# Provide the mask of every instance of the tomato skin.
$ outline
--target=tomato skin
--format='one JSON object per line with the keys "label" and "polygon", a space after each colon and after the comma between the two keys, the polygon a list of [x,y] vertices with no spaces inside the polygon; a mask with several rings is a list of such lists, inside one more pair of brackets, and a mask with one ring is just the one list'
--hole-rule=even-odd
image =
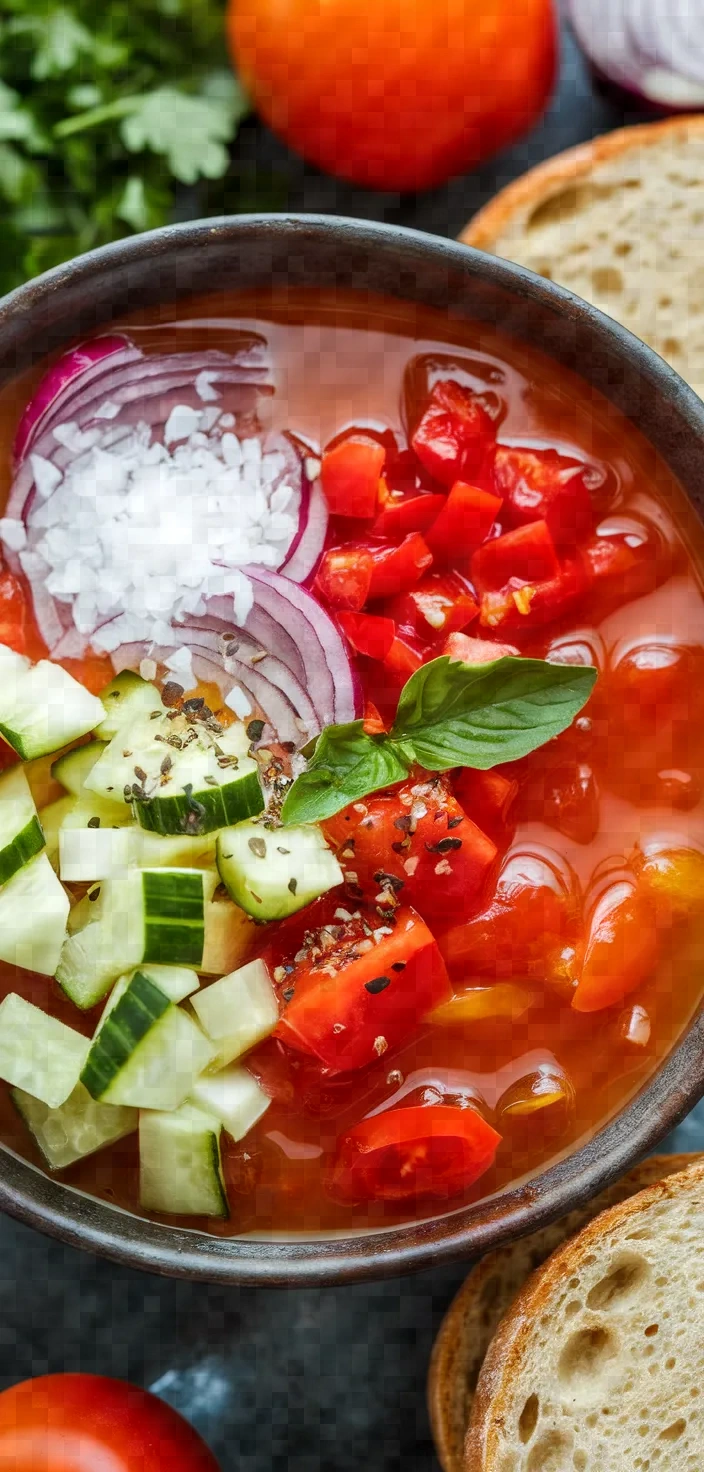
{"label": "tomato skin", "polygon": [[379,481],[385,460],[385,449],[378,444],[354,439],[346,439],[326,451],[322,457],[320,474],[323,491],[331,514],[352,518],[371,519],[376,511]]}
{"label": "tomato skin", "polygon": [[446,501],[437,518],[426,533],[426,539],[436,561],[455,564],[469,558],[485,540],[492,528],[502,506],[501,498],[477,487],[469,485],[462,481],[456,481],[452,487]]}
{"label": "tomato skin", "polygon": [[370,599],[386,598],[405,591],[415,586],[432,564],[432,554],[420,533],[410,533],[398,546],[372,547],[370,551],[372,562],[371,580],[368,595]]}
{"label": "tomato skin", "polygon": [[493,841],[467,816],[444,781],[433,780],[424,783],[411,780],[395,789],[370,796],[363,805],[352,805],[323,823],[324,834],[335,848],[345,876],[350,875],[351,894],[374,903],[385,889],[404,904],[410,904],[428,921],[445,918],[449,912],[459,919],[475,911],[498,854]]}
{"label": "tomato skin", "polygon": [[446,0],[434,5],[424,0],[382,0],[374,7],[360,6],[356,0],[336,0],[323,6],[313,0],[231,0],[227,16],[230,44],[239,75],[262,117],[293,149],[324,170],[368,187],[398,191],[426,189],[470,168],[517,137],[537,119],[547,101],[555,73],[556,26],[549,0],[486,0],[479,10],[472,0]]}
{"label": "tomato skin", "polygon": [[426,408],[412,436],[413,450],[424,467],[437,481],[450,487],[457,481],[472,482],[479,476],[491,475],[496,444],[496,425],[479,398],[470,390],[453,379],[438,381],[433,388]]}
{"label": "tomato skin", "polygon": [[475,1109],[440,1104],[393,1108],[371,1116],[346,1133],[340,1140],[332,1187],[343,1199],[401,1201],[416,1197],[447,1199],[469,1188],[492,1165],[501,1137]]}
{"label": "tomato skin", "polygon": [[314,590],[323,601],[331,607],[358,611],[362,609],[369,594],[374,566],[371,552],[365,547],[346,546],[330,549],[324,554],[316,576]]}
{"label": "tomato skin", "polygon": [[593,523],[591,498],[583,477],[584,469],[580,462],[570,460],[552,449],[539,450],[501,445],[497,449],[494,469],[497,488],[505,498],[504,519],[508,525],[515,527],[541,519],[546,522],[557,547],[580,545],[591,534]]}
{"label": "tomato skin", "polygon": [[584,951],[577,988],[572,999],[572,1008],[580,1013],[598,1011],[620,1002],[646,980],[657,964],[660,946],[660,939],[654,906],[649,895],[639,892],[636,882],[621,879],[611,885],[595,906]]}
{"label": "tomato skin", "polygon": [[401,1043],[429,1011],[452,994],[447,973],[434,938],[420,917],[411,908],[401,908],[384,923],[392,930],[360,955],[358,948],[367,937],[362,922],[351,921],[335,928],[343,932],[333,948],[295,963],[286,981],[286,991],[292,991],[274,1035],[291,1047],[316,1055],[333,1073],[352,1071],[370,1064]]}
{"label": "tomato skin", "polygon": [[138,1387],[102,1376],[81,1374],[53,1374],[22,1382],[0,1394],[0,1467],[15,1472],[98,1472],[104,1466],[107,1472],[162,1472],[168,1467],[170,1472],[219,1472],[219,1464],[195,1430],[166,1403]]}

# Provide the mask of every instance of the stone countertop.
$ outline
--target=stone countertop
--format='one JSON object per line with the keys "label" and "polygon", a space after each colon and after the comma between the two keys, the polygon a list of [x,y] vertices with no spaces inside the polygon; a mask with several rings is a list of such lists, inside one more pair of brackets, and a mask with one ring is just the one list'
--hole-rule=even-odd
{"label": "stone countertop", "polygon": [[[3,1385],[50,1371],[90,1371],[126,1378],[154,1389],[191,1419],[210,1442],[225,1472],[423,1472],[436,1468],[425,1407],[425,1375],[434,1332],[466,1269],[459,1265],[389,1282],[322,1290],[224,1289],[164,1279],[115,1266],[58,1244],[6,1218],[0,1220],[0,1373]],[[244,125],[234,161],[241,183],[257,174],[276,179],[272,207],[382,219],[450,236],[456,235],[474,211],[500,187],[542,158],[640,116],[595,91],[570,36],[565,36],[559,90],[543,122],[526,139],[474,174],[420,197],[381,195],[342,185],[303,166],[256,123]],[[668,1149],[695,1149],[704,1144],[703,1105],[665,1142]]]}

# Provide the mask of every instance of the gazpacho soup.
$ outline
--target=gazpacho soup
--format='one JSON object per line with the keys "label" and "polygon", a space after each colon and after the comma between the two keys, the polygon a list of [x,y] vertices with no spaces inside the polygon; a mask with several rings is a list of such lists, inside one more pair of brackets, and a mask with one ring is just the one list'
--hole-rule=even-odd
{"label": "gazpacho soup", "polygon": [[700,585],[702,535],[684,494],[641,434],[600,395],[538,351],[493,329],[399,302],[356,294],[274,290],[207,297],[115,324],[3,389],[0,401],[4,486],[0,588],[0,1135],[7,1145],[68,1183],[131,1210],[217,1233],[308,1233],[376,1227],[453,1210],[530,1174],[592,1135],[649,1078],[700,1003],[704,894],[704,607]]}

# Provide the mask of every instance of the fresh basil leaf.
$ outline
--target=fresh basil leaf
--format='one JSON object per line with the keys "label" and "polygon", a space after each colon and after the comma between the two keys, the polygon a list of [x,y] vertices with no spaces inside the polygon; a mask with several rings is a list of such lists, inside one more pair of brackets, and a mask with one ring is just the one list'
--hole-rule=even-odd
{"label": "fresh basil leaf", "polygon": [[404,685],[390,737],[410,762],[415,761],[428,770],[439,771],[462,765],[485,770],[499,763],[523,757],[566,729],[589,698],[598,674],[593,667],[559,665],[540,660],[508,656],[489,663],[472,665],[442,656],[419,668]]}
{"label": "fresh basil leaf", "polygon": [[319,822],[335,814],[350,803],[404,779],[408,775],[409,763],[386,736],[368,736],[363,729],[363,722],[358,720],[350,723],[329,727],[321,735],[306,771],[297,777],[289,790],[282,808],[282,818],[285,824]]}

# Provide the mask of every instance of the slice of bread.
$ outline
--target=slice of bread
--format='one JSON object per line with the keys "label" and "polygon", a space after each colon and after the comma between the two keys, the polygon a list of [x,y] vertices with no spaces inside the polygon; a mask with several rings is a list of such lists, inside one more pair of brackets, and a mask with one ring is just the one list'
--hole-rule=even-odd
{"label": "slice of bread", "polygon": [[553,157],[505,188],[470,221],[460,238],[467,243],[516,262],[563,285],[619,321],[656,350],[704,397],[704,116],[698,114],[622,129]]}
{"label": "slice of bread", "polygon": [[501,1322],[482,1366],[465,1446],[465,1472],[679,1472],[702,1468],[704,1456],[704,1165],[701,1160],[601,1214],[536,1270]]}
{"label": "slice of bread", "polygon": [[428,1379],[428,1401],[431,1424],[438,1458],[445,1472],[463,1472],[465,1439],[480,1371],[487,1350],[498,1324],[530,1274],[559,1246],[602,1211],[621,1202],[670,1173],[677,1172],[703,1158],[695,1154],[651,1156],[586,1204],[554,1223],[517,1242],[488,1254],[470,1273],[448,1309],[434,1344]]}

